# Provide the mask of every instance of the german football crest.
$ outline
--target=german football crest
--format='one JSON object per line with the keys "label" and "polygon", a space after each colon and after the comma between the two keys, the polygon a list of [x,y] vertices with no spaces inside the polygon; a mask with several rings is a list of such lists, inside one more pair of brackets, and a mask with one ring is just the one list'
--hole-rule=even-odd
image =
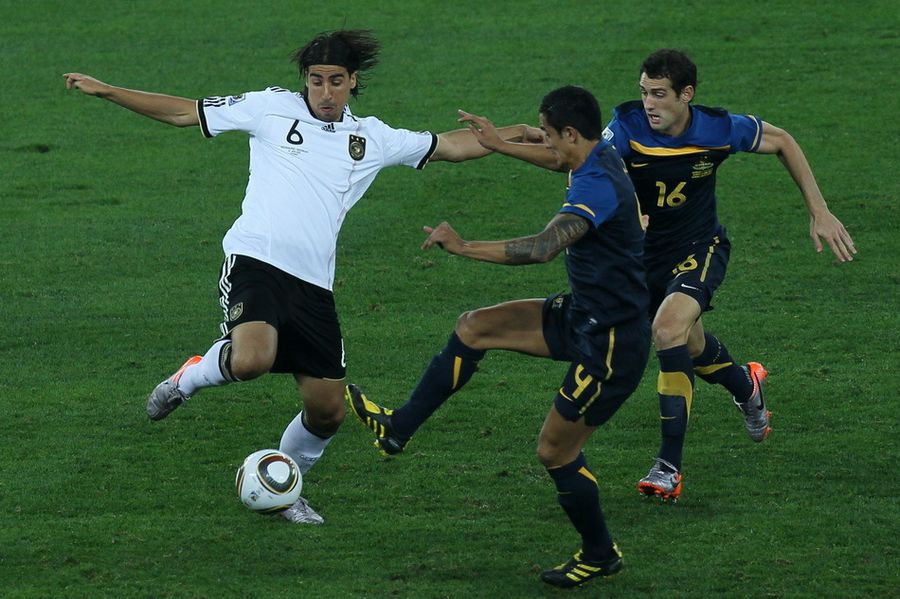
{"label": "german football crest", "polygon": [[243,311],[243,301],[229,308],[228,315],[228,320],[232,322],[237,320],[242,315]]}
{"label": "german football crest", "polygon": [[349,154],[352,159],[358,161],[363,159],[365,155],[366,143],[366,138],[357,136],[351,134],[349,137]]}

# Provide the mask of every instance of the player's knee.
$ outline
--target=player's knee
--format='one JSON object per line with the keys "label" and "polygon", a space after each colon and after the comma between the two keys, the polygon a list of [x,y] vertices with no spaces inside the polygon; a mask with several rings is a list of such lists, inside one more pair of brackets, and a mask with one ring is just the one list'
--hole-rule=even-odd
{"label": "player's knee", "polygon": [[477,348],[478,341],[482,337],[483,329],[481,325],[481,319],[479,314],[479,310],[474,310],[465,312],[459,316],[456,323],[455,332],[458,338],[465,344],[470,347]]}
{"label": "player's knee", "polygon": [[470,347],[477,349],[483,349],[478,345],[489,331],[482,310],[470,310],[467,312],[463,312],[456,320],[456,327],[454,331],[461,341]]}
{"label": "player's knee", "polygon": [[549,437],[543,435],[538,439],[537,452],[537,457],[541,464],[546,468],[553,468],[561,466],[567,463],[564,458],[564,449],[561,444],[555,442]]}
{"label": "player's knee", "polygon": [[312,405],[308,402],[304,408],[307,424],[313,432],[322,436],[330,436],[337,432],[345,419],[346,415],[346,409],[343,401],[336,403],[332,402],[326,405]]}
{"label": "player's knee", "polygon": [[684,345],[687,341],[687,331],[677,323],[672,321],[656,319],[653,323],[652,332],[654,343],[657,349],[664,349],[680,345]]}
{"label": "player's knee", "polygon": [[269,352],[261,351],[248,351],[244,349],[239,351],[236,347],[232,353],[230,362],[231,374],[240,381],[247,381],[258,377],[268,372],[272,367],[274,363],[274,357]]}

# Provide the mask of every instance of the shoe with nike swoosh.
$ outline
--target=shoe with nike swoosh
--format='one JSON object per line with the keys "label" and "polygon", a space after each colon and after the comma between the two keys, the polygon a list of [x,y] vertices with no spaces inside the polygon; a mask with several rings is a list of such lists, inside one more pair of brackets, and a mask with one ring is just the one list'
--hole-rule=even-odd
{"label": "shoe with nike swoosh", "polygon": [[646,496],[658,496],[664,501],[677,502],[679,496],[682,490],[682,476],[676,467],[664,459],[658,458],[646,477],[641,479],[637,486],[639,492]]}
{"label": "shoe with nike swoosh", "polygon": [[733,401],[744,418],[746,430],[753,441],[758,442],[764,441],[772,430],[769,424],[772,413],[767,409],[763,398],[765,384],[768,372],[760,363],[750,362],[741,367],[747,374],[753,384],[753,390],[750,397],[745,402],[740,402],[733,396]]}

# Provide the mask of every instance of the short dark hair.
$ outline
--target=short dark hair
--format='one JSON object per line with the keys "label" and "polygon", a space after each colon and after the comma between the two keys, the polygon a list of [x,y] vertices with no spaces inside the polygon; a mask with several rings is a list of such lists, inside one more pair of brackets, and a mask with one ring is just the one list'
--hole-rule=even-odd
{"label": "short dark hair", "polygon": [[564,86],[548,93],[543,99],[540,105],[539,113],[544,115],[546,123],[558,131],[568,126],[572,127],[588,140],[595,140],[600,139],[603,130],[601,110],[598,101],[588,90],[577,86]]}
{"label": "short dark hair", "polygon": [[653,53],[644,60],[641,66],[641,73],[652,79],[668,78],[672,82],[672,86],[676,94],[680,94],[685,87],[692,86],[696,91],[697,83],[697,67],[685,52],[674,49],[660,49]]}
{"label": "short dark hair", "polygon": [[380,50],[380,44],[371,30],[340,30],[321,33],[303,47],[293,53],[292,59],[298,66],[301,79],[305,80],[310,66],[320,64],[342,66],[351,74],[356,73],[357,85],[351,92],[354,97],[358,96],[358,91],[364,87],[362,74],[375,66],[378,62],[378,54]]}

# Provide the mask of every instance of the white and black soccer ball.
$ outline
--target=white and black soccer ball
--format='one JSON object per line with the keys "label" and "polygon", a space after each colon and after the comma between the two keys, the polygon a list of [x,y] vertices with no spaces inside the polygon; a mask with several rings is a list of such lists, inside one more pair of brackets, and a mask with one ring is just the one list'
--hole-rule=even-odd
{"label": "white and black soccer ball", "polygon": [[247,457],[237,472],[235,482],[237,493],[243,504],[253,511],[264,513],[275,513],[290,507],[300,497],[302,486],[302,476],[294,460],[285,453],[272,449],[255,451]]}

